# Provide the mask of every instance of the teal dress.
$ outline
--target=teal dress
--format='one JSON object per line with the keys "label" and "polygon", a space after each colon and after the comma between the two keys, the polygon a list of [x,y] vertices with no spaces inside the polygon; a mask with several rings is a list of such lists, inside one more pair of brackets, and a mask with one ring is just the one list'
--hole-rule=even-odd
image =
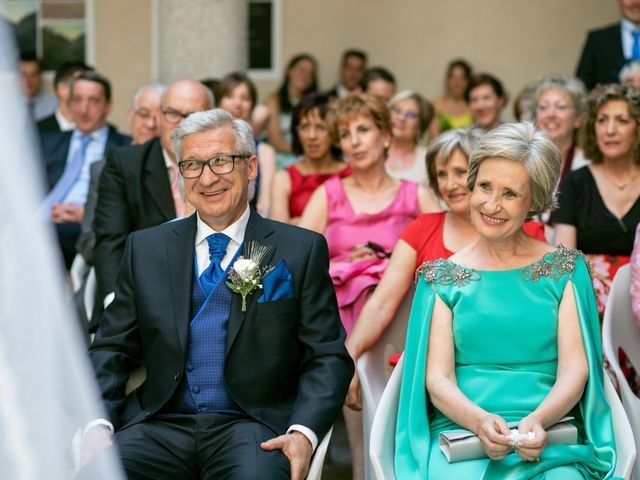
{"label": "teal dress", "polygon": [[[398,479],[514,480],[537,479],[558,480],[611,478],[616,460],[611,414],[603,389],[603,374],[599,319],[588,267],[578,251],[560,246],[537,262],[521,269],[496,271],[472,270],[443,259],[423,264],[418,271],[419,279],[408,328],[396,431],[395,471]],[[557,367],[557,324],[559,307],[565,286],[571,280],[575,297],[589,370],[589,378],[582,398],[569,414],[574,417],[579,433],[579,445],[553,445],[545,448],[538,462],[523,462],[514,452],[498,462],[484,459],[449,464],[439,448],[439,432],[461,428],[430,404],[425,387],[426,359],[430,322],[436,294],[451,309],[456,362],[455,371],[459,388],[472,401],[489,412],[499,415],[508,422],[520,420],[537,408],[554,385]]]}

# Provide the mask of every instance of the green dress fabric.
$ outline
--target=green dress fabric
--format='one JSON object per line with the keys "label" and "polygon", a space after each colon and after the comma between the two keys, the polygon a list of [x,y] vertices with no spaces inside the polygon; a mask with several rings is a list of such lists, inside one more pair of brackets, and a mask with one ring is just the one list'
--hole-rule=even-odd
{"label": "green dress fabric", "polygon": [[[455,479],[514,480],[537,479],[558,480],[611,478],[616,460],[611,414],[603,389],[603,371],[599,319],[588,267],[577,250],[559,247],[536,262],[521,269],[496,271],[468,269],[445,259],[426,263],[418,270],[419,278],[409,323],[396,429],[395,467],[397,479]],[[557,366],[557,316],[564,289],[570,279],[575,297],[589,370],[589,378],[582,398],[569,414],[574,417],[579,433],[579,445],[554,445],[545,447],[539,462],[523,462],[514,452],[500,461],[484,459],[449,464],[439,448],[439,432],[460,428],[431,405],[425,388],[426,356],[430,322],[436,294],[452,311],[456,366],[455,371],[459,387],[468,398],[489,412],[499,415],[508,422],[520,420],[538,407],[554,385]]]}

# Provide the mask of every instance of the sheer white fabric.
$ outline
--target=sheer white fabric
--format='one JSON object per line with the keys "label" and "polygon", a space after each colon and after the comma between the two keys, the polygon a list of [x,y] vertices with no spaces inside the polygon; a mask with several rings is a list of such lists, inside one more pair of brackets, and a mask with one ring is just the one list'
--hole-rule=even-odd
{"label": "sheer white fabric", "polygon": [[[85,346],[75,314],[68,302],[67,282],[56,249],[56,241],[51,226],[43,222],[38,215],[38,207],[44,197],[42,164],[38,156],[38,140],[20,87],[13,39],[4,21],[0,21],[0,478],[22,480],[74,478],[77,468],[71,445],[75,434],[92,419],[105,416],[94,384]],[[113,448],[101,455],[91,478],[117,480],[123,477]]]}

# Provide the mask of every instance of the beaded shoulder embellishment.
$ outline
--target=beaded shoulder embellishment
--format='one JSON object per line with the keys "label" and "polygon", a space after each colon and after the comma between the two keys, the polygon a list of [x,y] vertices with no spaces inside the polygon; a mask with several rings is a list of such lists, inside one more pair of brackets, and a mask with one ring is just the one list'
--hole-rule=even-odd
{"label": "beaded shoulder embellishment", "polygon": [[480,273],[475,270],[463,267],[444,259],[437,259],[439,260],[425,262],[416,270],[416,279],[421,276],[427,284],[454,285],[461,287],[466,285],[473,281],[480,280]]}
{"label": "beaded shoulder embellishment", "polygon": [[591,273],[590,263],[585,256],[579,250],[566,247],[562,245],[558,245],[554,251],[547,254],[541,259],[525,267],[521,271],[521,279],[537,282],[543,277],[547,277],[558,280],[567,273],[573,272],[578,256],[582,257],[590,273]]}

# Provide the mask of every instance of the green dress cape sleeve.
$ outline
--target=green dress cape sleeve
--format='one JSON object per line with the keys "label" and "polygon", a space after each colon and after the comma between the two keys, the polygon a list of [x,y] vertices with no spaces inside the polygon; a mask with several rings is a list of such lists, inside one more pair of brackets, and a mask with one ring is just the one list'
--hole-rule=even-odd
{"label": "green dress cape sleeve", "polygon": [[[514,452],[500,461],[487,460],[478,463],[480,470],[468,479],[499,480],[549,479],[564,478],[552,474],[558,466],[574,468],[583,475],[576,478],[611,479],[615,467],[616,457],[611,414],[604,392],[601,340],[599,318],[589,270],[582,256],[571,250],[573,254],[572,271],[567,272],[571,279],[581,328],[589,371],[589,377],[578,406],[583,422],[582,445],[551,445],[546,447],[539,462],[523,462]],[[395,441],[395,466],[396,478],[404,480],[417,479],[442,478],[442,472],[431,472],[434,476],[430,477],[429,464],[431,450],[439,448],[437,441],[431,441],[428,411],[429,401],[425,386],[427,349],[430,323],[440,276],[435,273],[446,261],[429,262],[431,269],[422,267],[409,321],[404,357],[404,367],[400,392]]]}

